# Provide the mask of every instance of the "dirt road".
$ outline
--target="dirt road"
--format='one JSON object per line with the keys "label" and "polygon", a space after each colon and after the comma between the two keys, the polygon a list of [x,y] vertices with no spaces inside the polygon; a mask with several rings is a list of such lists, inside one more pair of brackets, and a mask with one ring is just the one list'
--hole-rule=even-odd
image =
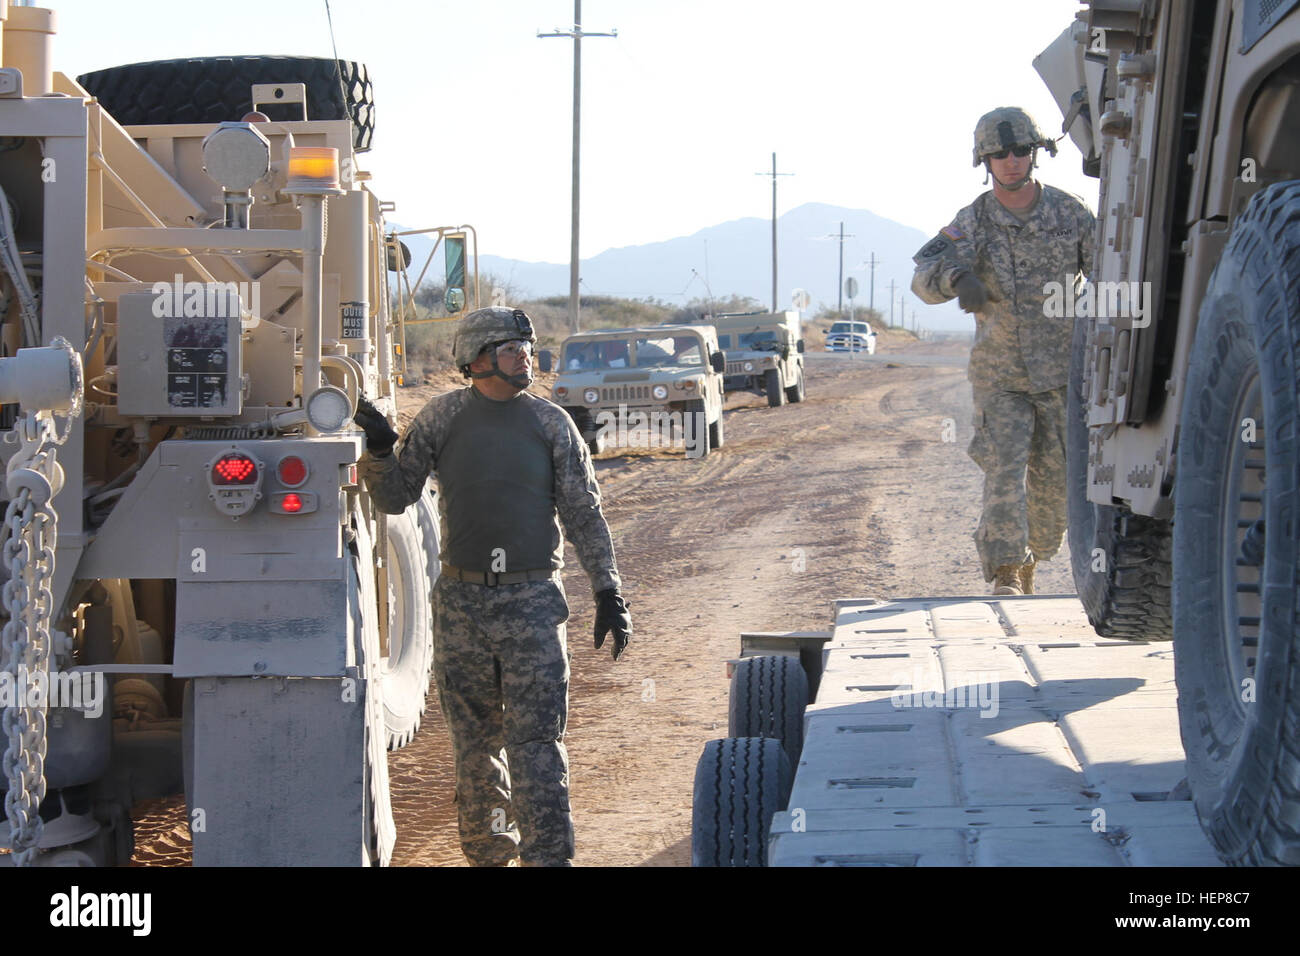
{"label": "dirt road", "polygon": [[[826,629],[834,597],[898,597],[987,593],[970,536],[978,522],[981,475],[964,451],[971,438],[971,404],[963,347],[921,345],[868,357],[809,352],[806,402],[770,410],[758,396],[731,397],[725,410],[725,446],[701,460],[686,460],[681,452],[608,450],[595,461],[635,627],[633,644],[618,665],[591,646],[592,603],[589,585],[569,550],[565,580],[573,612],[568,626],[573,668],[568,741],[579,865],[690,865],[691,794],[695,763],[706,740],[727,735],[726,659],[737,655],[741,630]],[[432,700],[423,730],[407,748],[389,756],[398,835],[395,865],[461,865],[451,794],[450,754],[436,701]],[[172,800],[137,809],[138,862],[185,862],[188,855],[181,808]],[[1039,593],[1073,593],[1065,550],[1039,571]],[[452,382],[402,392],[407,415]]]}

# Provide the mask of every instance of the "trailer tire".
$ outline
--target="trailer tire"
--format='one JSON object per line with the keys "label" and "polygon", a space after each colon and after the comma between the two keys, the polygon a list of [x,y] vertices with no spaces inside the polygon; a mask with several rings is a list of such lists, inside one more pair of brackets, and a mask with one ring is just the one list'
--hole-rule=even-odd
{"label": "trailer tire", "polygon": [[1172,608],[1173,552],[1172,531],[1170,521],[1134,514],[1124,507],[1096,505],[1087,498],[1088,430],[1086,426],[1083,371],[1087,322],[1084,318],[1075,322],[1067,403],[1067,496],[1068,540],[1074,585],[1092,626],[1100,636],[1140,641],[1167,641],[1173,638]]}
{"label": "trailer tire", "polygon": [[802,748],[804,713],[808,702],[809,690],[806,673],[797,658],[775,655],[765,655],[741,659],[736,665],[730,685],[728,735],[737,738],[749,737],[772,738],[780,741],[792,767],[797,767]]}
{"label": "trailer tire", "polygon": [[1198,818],[1221,859],[1234,865],[1294,865],[1300,863],[1300,660],[1300,553],[1296,517],[1300,510],[1300,383],[1300,181],[1275,184],[1255,195],[1236,222],[1202,300],[1188,371],[1180,425],[1174,528],[1175,671],[1181,734],[1187,760],[1188,779]]}
{"label": "trailer tire", "polygon": [[692,824],[692,867],[753,867],[766,865],[768,834],[773,817],[787,806],[792,784],[791,765],[778,740],[759,738],[729,738],[708,742],[698,763],[694,780]]}
{"label": "trailer tire", "polygon": [[391,751],[405,746],[419,729],[425,709],[432,663],[430,578],[436,576],[428,567],[420,512],[422,505],[417,502],[401,514],[387,516],[389,584],[389,655],[381,660],[380,673],[383,686],[384,719],[387,730],[387,746]]}
{"label": "trailer tire", "polygon": [[793,404],[802,402],[805,397],[805,386],[803,368],[797,369],[797,379],[795,384],[786,389],[786,396],[789,403]]}
{"label": "trailer tire", "polygon": [[781,378],[779,369],[767,369],[764,374],[764,390],[766,394],[769,407],[779,407],[785,403],[785,392],[781,385]]}
{"label": "trailer tire", "polygon": [[252,84],[303,83],[306,87],[309,120],[350,120],[353,127],[353,147],[358,153],[370,150],[375,120],[373,90],[367,67],[359,62],[329,58],[259,55],[220,57],[184,58],[126,64],[83,74],[76,79],[122,126],[236,121],[252,109],[251,90]]}

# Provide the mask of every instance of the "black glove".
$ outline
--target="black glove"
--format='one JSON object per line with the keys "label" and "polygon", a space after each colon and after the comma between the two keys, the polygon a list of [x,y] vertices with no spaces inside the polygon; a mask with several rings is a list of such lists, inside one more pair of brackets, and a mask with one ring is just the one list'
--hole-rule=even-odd
{"label": "black glove", "polygon": [[595,594],[597,604],[594,633],[594,645],[596,649],[602,648],[607,632],[613,631],[612,655],[614,660],[618,660],[628,645],[632,632],[632,624],[627,603],[616,588],[608,588]]}
{"label": "black glove", "polygon": [[390,454],[398,438],[397,434],[389,424],[385,416],[363,395],[359,394],[356,411],[353,416],[353,421],[366,433],[366,449],[372,456],[381,457]]}
{"label": "black glove", "polygon": [[954,284],[954,288],[957,294],[960,307],[964,312],[972,313],[980,311],[989,300],[989,293],[983,282],[971,272],[966,272],[961,274]]}

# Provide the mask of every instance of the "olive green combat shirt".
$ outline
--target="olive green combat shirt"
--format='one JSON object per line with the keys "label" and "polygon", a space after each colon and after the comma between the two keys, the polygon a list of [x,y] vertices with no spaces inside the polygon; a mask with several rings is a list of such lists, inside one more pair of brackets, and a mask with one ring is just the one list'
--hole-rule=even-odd
{"label": "olive green combat shirt", "polygon": [[470,386],[433,397],[414,419],[390,456],[363,455],[360,466],[375,505],[385,513],[400,513],[419,496],[429,475],[437,477],[442,533],[440,558],[447,564],[467,571],[504,573],[563,568],[562,524],[596,592],[620,585],[610,533],[601,510],[601,500],[588,448],[567,413],[555,404],[524,391],[505,401],[493,400]]}
{"label": "olive green combat shirt", "polygon": [[1018,215],[1005,208],[990,190],[982,194],[913,257],[916,267],[911,289],[923,301],[935,305],[955,297],[954,280],[964,271],[971,271],[989,290],[990,300],[976,316],[976,334],[967,374],[975,390],[1000,390],[1038,393],[1067,385],[1074,317],[1045,315],[1045,303],[1052,297],[1049,283],[1058,283],[1057,301],[1077,295],[1082,279],[1092,270],[1096,220],[1082,199],[1044,184],[1034,205]]}

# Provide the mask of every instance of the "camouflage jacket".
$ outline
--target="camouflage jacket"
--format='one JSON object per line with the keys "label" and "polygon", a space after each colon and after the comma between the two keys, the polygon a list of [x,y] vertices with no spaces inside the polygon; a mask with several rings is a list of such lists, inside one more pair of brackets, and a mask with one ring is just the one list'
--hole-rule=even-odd
{"label": "camouflage jacket", "polygon": [[373,501],[382,512],[399,513],[418,498],[429,476],[438,478],[442,561],[464,570],[508,572],[563,567],[563,544],[559,524],[572,544],[595,592],[620,585],[611,536],[601,509],[601,499],[588,448],[568,414],[557,405],[524,391],[504,403],[487,399],[470,386],[433,397],[415,417],[391,454],[380,457],[364,454],[359,465]]}
{"label": "camouflage jacket", "polygon": [[1045,184],[1026,222],[1004,208],[990,189],[958,213],[954,220],[914,256],[913,292],[926,303],[937,304],[955,297],[954,279],[971,270],[989,290],[990,300],[976,316],[976,334],[967,375],[977,389],[995,389],[1035,393],[1061,387],[1068,382],[1073,319],[1047,313],[1061,310],[1046,307],[1049,300],[1076,295],[1083,277],[1092,271],[1096,220],[1082,199]]}

